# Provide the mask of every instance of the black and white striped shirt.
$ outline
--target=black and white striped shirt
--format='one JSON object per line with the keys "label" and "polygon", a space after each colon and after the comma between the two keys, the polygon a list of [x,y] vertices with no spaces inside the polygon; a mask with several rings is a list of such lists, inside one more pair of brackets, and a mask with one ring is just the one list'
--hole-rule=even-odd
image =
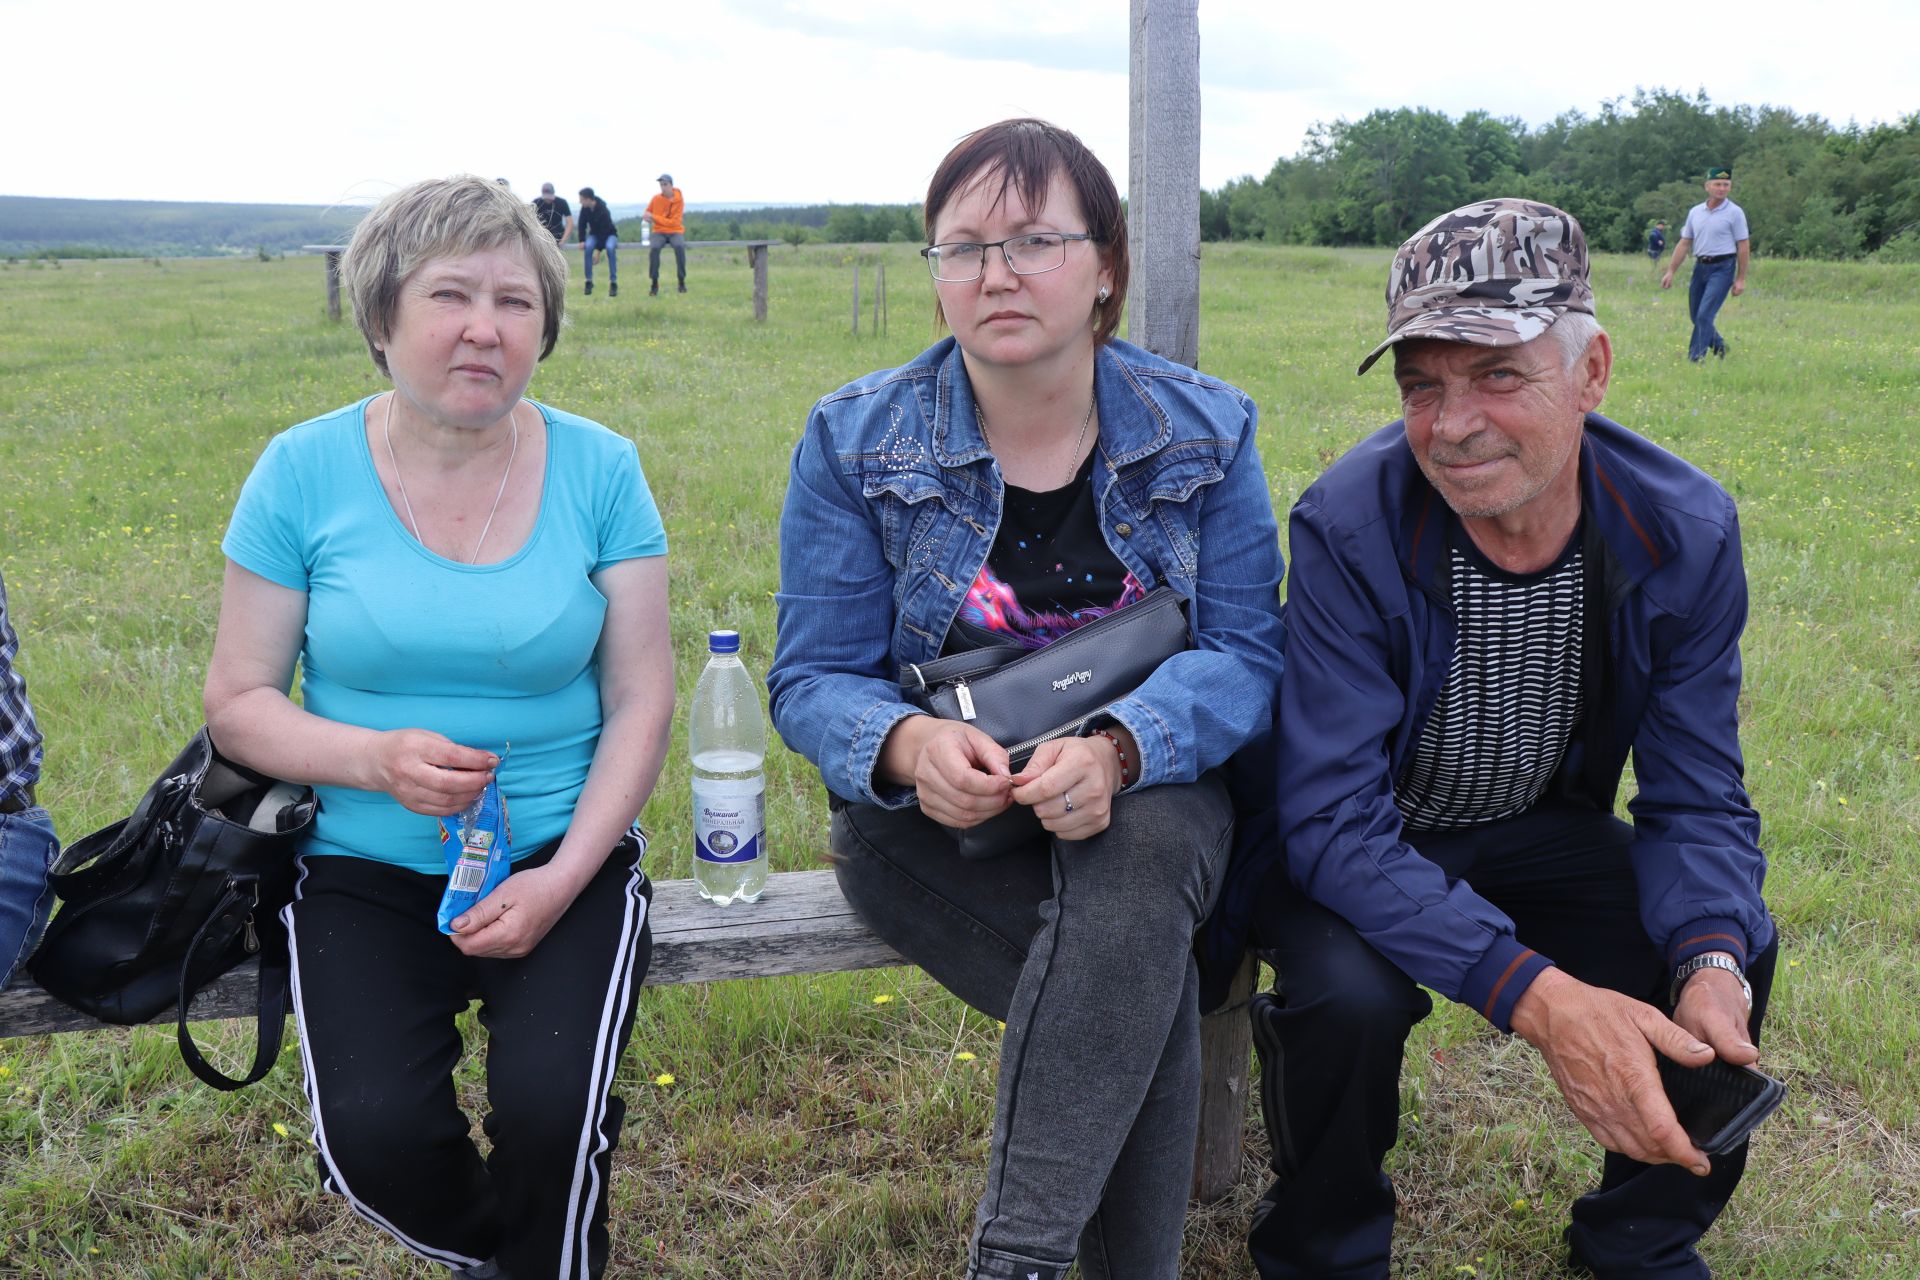
{"label": "black and white striped shirt", "polygon": [[1581,714],[1584,564],[1578,527],[1559,558],[1544,570],[1530,574],[1510,574],[1485,559],[1462,530],[1451,550],[1451,598],[1457,621],[1457,642],[1448,675],[1394,794],[1405,824],[1414,829],[1462,828],[1518,815],[1537,802],[1553,778]]}

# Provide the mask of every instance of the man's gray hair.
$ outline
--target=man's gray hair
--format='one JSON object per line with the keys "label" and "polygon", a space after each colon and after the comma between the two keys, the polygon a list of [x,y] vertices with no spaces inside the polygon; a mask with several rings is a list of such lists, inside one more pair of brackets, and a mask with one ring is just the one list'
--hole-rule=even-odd
{"label": "man's gray hair", "polygon": [[340,269],[358,324],[380,373],[391,376],[381,345],[389,340],[404,282],[427,261],[487,250],[506,249],[522,251],[538,278],[543,307],[543,359],[553,351],[563,317],[567,265],[552,235],[539,223],[531,207],[504,187],[472,174],[419,181],[384,197],[355,228]]}
{"label": "man's gray hair", "polygon": [[1553,338],[1560,348],[1564,370],[1571,370],[1581,358],[1594,338],[1605,331],[1593,314],[1569,311],[1564,313],[1547,329],[1546,336]]}

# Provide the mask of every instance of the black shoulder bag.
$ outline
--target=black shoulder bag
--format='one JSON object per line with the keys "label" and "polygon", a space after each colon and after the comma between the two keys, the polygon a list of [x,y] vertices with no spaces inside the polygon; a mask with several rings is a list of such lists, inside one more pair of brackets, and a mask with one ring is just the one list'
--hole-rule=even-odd
{"label": "black shoulder bag", "polygon": [[[1012,767],[1018,772],[1042,743],[1064,736],[1085,736],[1102,710],[1132,693],[1169,658],[1192,647],[1183,597],[1163,585],[1130,605],[1106,615],[1033,651],[1010,646],[990,646],[899,669],[902,698],[937,717],[971,723],[1007,749]],[[993,858],[1042,836],[1045,830],[1029,808],[1018,805],[975,827],[954,832],[960,856],[971,859]]]}
{"label": "black shoulder bag", "polygon": [[[85,837],[63,851],[49,878],[62,904],[28,966],[37,982],[52,995],[106,1023],[144,1024],[177,1004],[180,1053],[196,1076],[219,1090],[235,1090],[263,1078],[277,1060],[288,997],[289,956],[279,910],[293,897],[295,843],[311,822],[317,805],[311,788],[276,781],[221,757],[204,726],[146,793],[131,816]],[[256,953],[260,958],[256,1048],[252,1069],[242,1079],[229,1078],[205,1060],[188,1031],[187,1012],[193,993]]]}

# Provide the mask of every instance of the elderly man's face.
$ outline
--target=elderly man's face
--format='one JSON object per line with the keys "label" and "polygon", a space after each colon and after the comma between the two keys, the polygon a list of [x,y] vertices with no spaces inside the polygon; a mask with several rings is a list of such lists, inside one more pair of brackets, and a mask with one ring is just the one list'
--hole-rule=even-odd
{"label": "elderly man's face", "polygon": [[1604,333],[1567,369],[1558,342],[1548,334],[1519,345],[1494,348],[1441,340],[1412,340],[1395,346],[1395,377],[1401,392],[1407,440],[1423,473],[1459,516],[1488,519],[1515,513],[1539,499],[1555,500],[1574,492],[1584,415],[1601,404],[1610,370],[1610,347]]}

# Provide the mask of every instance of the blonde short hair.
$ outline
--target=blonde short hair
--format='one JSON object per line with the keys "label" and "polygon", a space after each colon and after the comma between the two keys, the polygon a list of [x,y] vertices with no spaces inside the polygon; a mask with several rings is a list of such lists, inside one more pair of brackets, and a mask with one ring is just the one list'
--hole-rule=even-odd
{"label": "blonde short hair", "polygon": [[468,173],[416,182],[383,198],[355,228],[340,269],[358,324],[380,373],[390,374],[385,354],[380,347],[390,336],[403,284],[420,266],[430,260],[492,249],[518,249],[526,255],[539,281],[544,314],[542,360],[554,350],[563,317],[567,265],[550,232],[539,223],[530,205],[497,183]]}

